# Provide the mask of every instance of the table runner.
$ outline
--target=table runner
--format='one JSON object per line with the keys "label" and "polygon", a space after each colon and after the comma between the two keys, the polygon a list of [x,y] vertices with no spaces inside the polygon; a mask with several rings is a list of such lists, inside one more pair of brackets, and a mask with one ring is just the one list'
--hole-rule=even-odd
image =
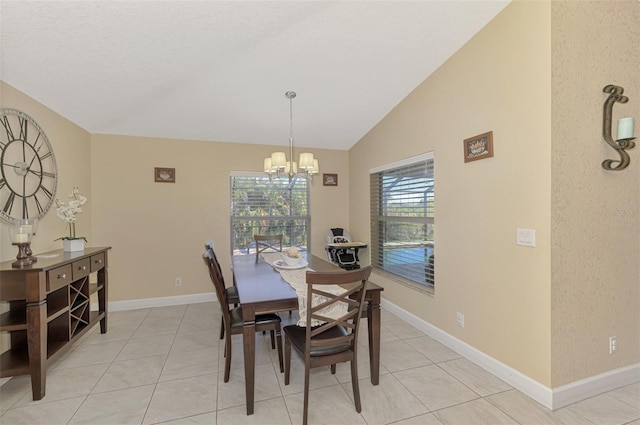
{"label": "table runner", "polygon": [[[307,304],[306,300],[307,294],[306,271],[315,271],[308,267],[296,269],[284,269],[274,266],[273,263],[282,259],[282,253],[262,253],[261,255],[267,264],[273,266],[275,270],[279,272],[282,278],[294,288],[298,296],[299,314],[300,318],[296,326],[306,326],[306,319],[307,315],[306,308]],[[343,302],[338,302],[319,311],[320,314],[333,319],[341,317],[347,313],[348,305]],[[337,295],[344,293],[347,290],[337,285],[322,285],[322,290],[332,294]],[[327,300],[326,297],[315,295],[312,301],[312,305],[315,306]],[[313,319],[312,326],[317,326],[325,322]]]}

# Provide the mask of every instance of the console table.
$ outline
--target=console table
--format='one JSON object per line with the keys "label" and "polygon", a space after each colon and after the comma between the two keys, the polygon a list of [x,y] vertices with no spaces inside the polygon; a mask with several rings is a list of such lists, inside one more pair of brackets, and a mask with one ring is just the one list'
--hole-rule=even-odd
{"label": "console table", "polygon": [[[101,333],[107,333],[108,259],[107,253],[110,247],[87,247],[83,252],[65,252],[57,250],[37,255],[37,262],[27,268],[11,268],[13,260],[0,263],[0,301],[9,303],[9,311],[0,315],[0,331],[10,333],[11,348],[0,355],[0,377],[31,374],[33,400],[41,400],[45,395],[47,363],[55,360],[68,350],[74,342],[99,322]],[[98,311],[90,311],[90,297],[97,293]],[[89,276],[97,273],[97,281],[92,283]]]}

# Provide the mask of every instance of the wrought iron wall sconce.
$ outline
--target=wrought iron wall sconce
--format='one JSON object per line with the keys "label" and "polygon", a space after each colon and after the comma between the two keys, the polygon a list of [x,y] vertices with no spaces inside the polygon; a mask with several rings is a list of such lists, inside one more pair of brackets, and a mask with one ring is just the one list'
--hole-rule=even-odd
{"label": "wrought iron wall sconce", "polygon": [[612,160],[608,159],[602,162],[602,167],[606,170],[611,170],[616,171],[625,169],[630,163],[630,157],[626,150],[635,147],[633,132],[634,123],[632,118],[623,118],[619,120],[618,125],[617,139],[615,141],[612,136],[612,110],[615,102],[626,103],[629,97],[623,96],[624,89],[622,87],[613,85],[608,85],[604,87],[603,92],[610,93],[604,104],[603,121],[603,138],[609,145],[617,151],[620,156],[620,160]]}

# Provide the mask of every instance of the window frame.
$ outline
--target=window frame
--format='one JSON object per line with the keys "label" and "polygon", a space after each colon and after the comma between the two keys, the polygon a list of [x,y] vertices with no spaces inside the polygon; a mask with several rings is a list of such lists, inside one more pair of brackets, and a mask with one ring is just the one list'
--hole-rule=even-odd
{"label": "window frame", "polygon": [[[435,159],[433,151],[369,169],[370,176],[371,264],[378,273],[416,289],[433,293],[435,289]],[[412,185],[408,179],[399,181],[409,181],[409,183],[401,185],[402,190],[397,188],[396,199],[415,199],[416,195],[422,198],[424,213],[423,218],[401,214],[415,208],[415,202],[407,202],[404,208],[393,208],[400,215],[390,215],[383,213],[390,209],[390,192],[383,194],[384,184],[381,179],[396,174],[410,173],[424,166],[425,182],[416,186],[420,191],[411,192]],[[418,241],[389,242],[388,238],[392,231],[388,229],[391,225],[404,226],[410,230],[417,224],[424,226],[424,240]],[[415,258],[416,254],[424,257],[423,262],[413,263],[411,257]],[[392,254],[394,248],[397,249],[398,254]],[[418,277],[424,276],[424,283]]]}
{"label": "window frame", "polygon": [[[251,240],[247,240],[247,249],[237,246],[236,237],[235,225],[238,221],[257,221],[256,216],[261,221],[294,221],[303,222],[304,239],[306,240],[306,244],[302,245],[295,243],[296,238],[292,229],[295,225],[291,223],[284,226],[290,229],[282,231],[283,235],[283,250],[290,246],[292,237],[295,240],[293,246],[296,246],[303,250],[307,250],[311,246],[310,183],[301,177],[294,177],[293,181],[288,184],[288,177],[276,178],[269,179],[269,177],[263,173],[257,172],[241,172],[235,171],[230,173],[229,183],[230,193],[229,191],[230,200],[229,209],[230,251],[232,256],[254,254],[251,250]],[[234,197],[235,193],[234,182],[236,178],[260,179],[267,187],[271,185],[275,187],[289,186],[290,188],[297,184],[304,183],[304,187],[306,210],[306,214],[301,214],[279,215],[275,214],[255,216],[236,216],[234,213]],[[294,210],[289,203],[288,210],[292,214]],[[252,228],[252,233],[256,234],[256,229],[254,225]],[[258,233],[262,232],[258,229]]]}

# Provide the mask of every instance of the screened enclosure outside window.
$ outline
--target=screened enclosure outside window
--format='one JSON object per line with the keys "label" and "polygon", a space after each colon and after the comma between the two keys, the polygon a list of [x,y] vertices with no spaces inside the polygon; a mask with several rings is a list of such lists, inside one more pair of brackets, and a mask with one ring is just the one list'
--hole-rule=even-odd
{"label": "screened enclosure outside window", "polygon": [[287,178],[270,180],[267,176],[260,174],[245,174],[231,174],[231,252],[235,255],[244,255],[255,252],[254,234],[283,234],[283,248],[294,246],[304,249],[309,245],[309,232],[310,226],[308,182],[302,178],[296,178],[290,183]]}
{"label": "screened enclosure outside window", "polygon": [[403,161],[371,170],[370,178],[371,202],[371,262],[374,267],[410,283],[433,289],[435,284],[434,273],[435,262],[434,217],[435,196],[434,187],[434,163],[433,154],[429,153]]}

